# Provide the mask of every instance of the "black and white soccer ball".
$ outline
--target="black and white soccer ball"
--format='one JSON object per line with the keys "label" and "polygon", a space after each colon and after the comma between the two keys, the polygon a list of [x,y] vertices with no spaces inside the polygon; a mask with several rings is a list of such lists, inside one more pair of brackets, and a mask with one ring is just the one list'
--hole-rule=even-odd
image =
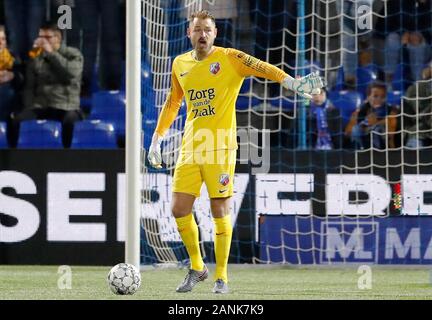
{"label": "black and white soccer ball", "polygon": [[108,274],[107,281],[110,288],[112,292],[118,295],[132,295],[137,291],[140,286],[141,282],[141,278],[139,270],[133,265],[125,263],[121,263],[116,265],[112,268]]}

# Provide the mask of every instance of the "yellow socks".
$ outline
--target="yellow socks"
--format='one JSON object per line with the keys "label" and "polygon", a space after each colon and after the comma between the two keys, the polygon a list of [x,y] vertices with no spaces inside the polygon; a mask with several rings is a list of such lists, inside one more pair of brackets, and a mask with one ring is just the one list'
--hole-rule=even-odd
{"label": "yellow socks", "polygon": [[198,227],[192,214],[180,218],[176,218],[177,227],[180,234],[183,242],[186,247],[191,263],[191,269],[198,271],[202,271],[204,267],[202,256],[200,251]]}
{"label": "yellow socks", "polygon": [[[231,216],[229,215],[222,218],[213,218],[215,226],[215,241],[214,241],[216,261],[216,269],[214,279],[221,279],[226,283],[228,283],[227,272],[227,266],[230,250],[232,234]],[[198,227],[192,214],[180,218],[176,218],[176,221],[180,235],[189,255],[191,262],[191,269],[198,271],[203,271],[204,265],[200,249],[199,242]]]}
{"label": "yellow socks", "polygon": [[221,279],[226,283],[228,282],[227,275],[227,266],[230,250],[232,234],[231,215],[227,215],[222,218],[213,218],[215,226],[215,241],[214,241],[216,261],[216,270],[214,280]]}

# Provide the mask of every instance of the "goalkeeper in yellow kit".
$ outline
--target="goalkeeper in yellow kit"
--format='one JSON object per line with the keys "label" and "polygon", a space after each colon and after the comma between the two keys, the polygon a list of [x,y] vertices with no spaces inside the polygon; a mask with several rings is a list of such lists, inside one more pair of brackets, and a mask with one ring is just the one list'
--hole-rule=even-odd
{"label": "goalkeeper in yellow kit", "polygon": [[235,104],[240,88],[245,77],[253,76],[265,78],[274,81],[304,97],[311,98],[311,94],[317,94],[324,85],[318,74],[313,73],[298,79],[294,79],[278,68],[235,49],[218,47],[213,45],[217,32],[214,18],[208,11],[199,11],[191,15],[187,36],[190,38],[193,50],[175,58],[172,68],[172,85],[159,117],[147,158],[151,165],[157,168],[161,168],[162,161],[160,145],[165,134],[177,116],[183,97],[187,104],[187,117],[180,155],[176,164],[173,180],[173,193],[172,212],[175,218],[180,235],[190,257],[191,267],[183,282],[177,287],[176,292],[188,292],[199,282],[208,278],[208,270],[203,261],[200,250],[198,228],[192,213],[194,201],[199,196],[202,183],[206,183],[211,203],[211,208],[215,229],[215,238],[214,242],[216,262],[214,293],[228,293],[227,267],[232,235],[232,227],[230,213],[230,198],[233,194],[233,182],[235,167],[237,143],[236,134],[236,115]]}

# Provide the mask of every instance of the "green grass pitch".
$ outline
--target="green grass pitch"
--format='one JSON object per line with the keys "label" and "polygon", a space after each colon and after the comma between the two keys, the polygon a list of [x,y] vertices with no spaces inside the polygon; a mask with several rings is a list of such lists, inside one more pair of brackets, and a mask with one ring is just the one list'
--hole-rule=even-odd
{"label": "green grass pitch", "polygon": [[[111,299],[175,300],[177,299],[206,300],[225,299],[232,300],[299,299],[432,299],[431,270],[423,268],[385,268],[372,266],[372,289],[362,290],[358,288],[358,280],[361,275],[357,274],[357,268],[353,267],[311,268],[306,267],[302,268],[282,266],[253,266],[231,265],[229,269],[231,294],[225,295],[216,295],[211,293],[213,282],[210,278],[204,282],[197,285],[192,293],[180,294],[175,292],[175,288],[184,277],[186,270],[172,269],[142,270],[142,286],[134,296],[117,296],[111,293],[106,283],[106,277],[110,267],[72,267],[72,289],[59,290],[57,283],[61,274],[57,274],[58,266],[0,266],[0,300],[7,299]],[[214,267],[210,266],[210,272],[214,271]]]}

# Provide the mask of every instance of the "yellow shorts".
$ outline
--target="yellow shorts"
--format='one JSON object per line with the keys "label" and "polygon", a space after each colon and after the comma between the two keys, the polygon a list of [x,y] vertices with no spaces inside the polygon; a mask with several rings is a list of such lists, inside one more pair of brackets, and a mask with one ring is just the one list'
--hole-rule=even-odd
{"label": "yellow shorts", "polygon": [[207,152],[203,154],[193,153],[181,153],[179,157],[175,168],[173,180],[173,192],[185,193],[194,195],[195,197],[199,197],[202,184],[205,181],[210,198],[220,198],[231,197],[233,194],[233,182],[235,170],[236,158],[236,150],[220,150]]}

